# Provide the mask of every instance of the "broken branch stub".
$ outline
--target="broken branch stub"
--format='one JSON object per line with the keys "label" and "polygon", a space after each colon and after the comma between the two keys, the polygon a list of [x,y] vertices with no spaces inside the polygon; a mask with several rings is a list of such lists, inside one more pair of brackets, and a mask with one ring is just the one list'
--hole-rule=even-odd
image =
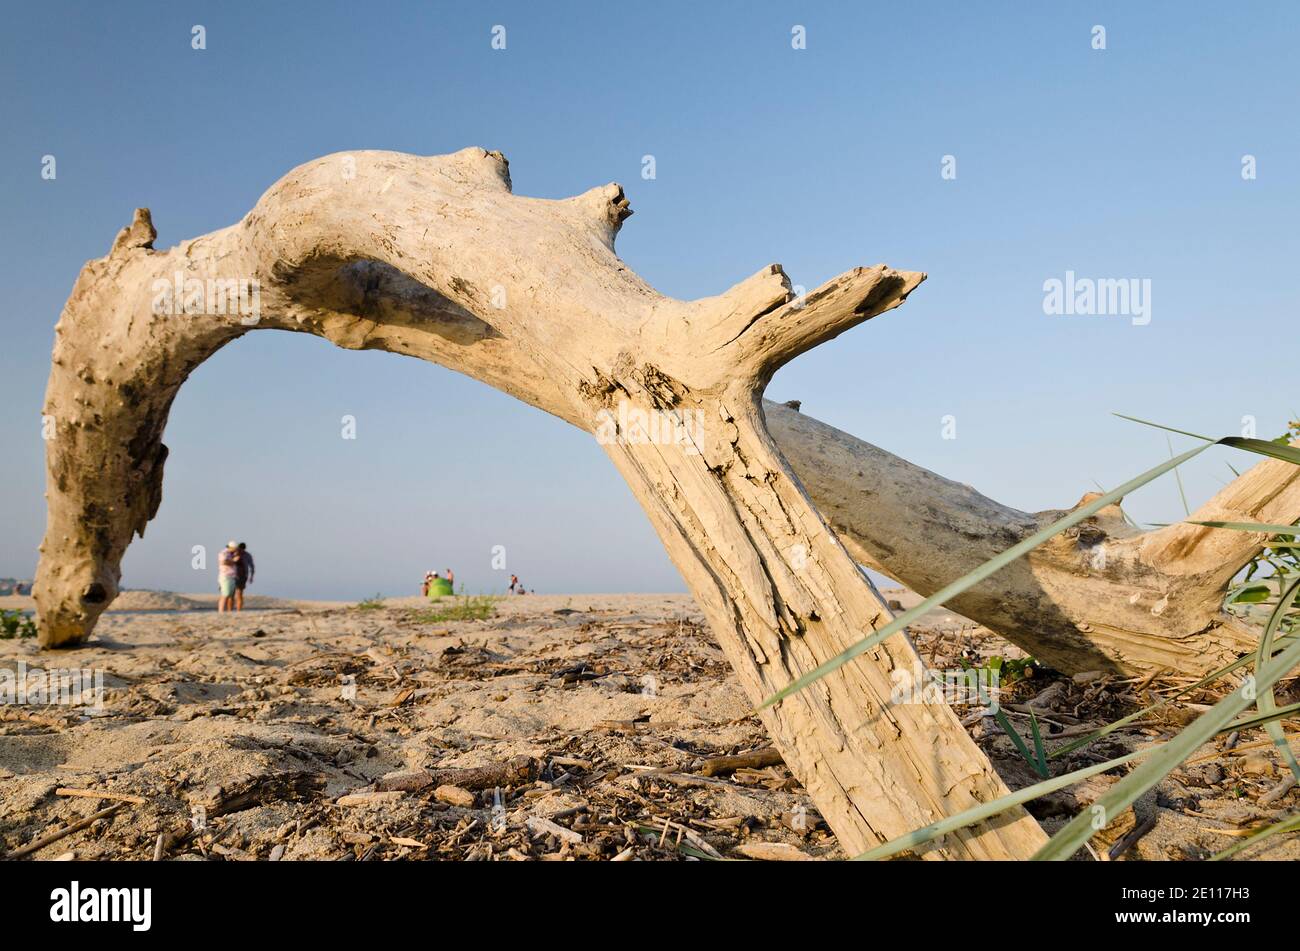
{"label": "broken branch stub", "polygon": [[[855,269],[794,302],[781,268],[772,265],[718,297],[678,302],[655,291],[616,257],[613,238],[629,210],[619,186],[604,186],[562,202],[514,196],[500,154],[470,149],[439,158],[366,151],[309,162],[273,185],[242,222],[164,252],[154,251],[147,214],[140,215],[107,258],[86,265],[60,321],[45,409],[57,426],[47,449],[49,521],[35,592],[44,647],[83,640],[118,589],[121,554],[157,509],[165,451],[160,440],[172,399],[189,372],[219,348],[256,326],[315,333],[346,347],[382,349],[426,358],[476,377],[592,432],[610,435],[600,440],[648,515],[699,604],[753,703],[870,633],[890,615],[812,504],[767,433],[759,394],[772,372],[796,355],[902,302],[924,275],[881,267]],[[947,706],[891,702],[892,673],[920,666],[913,648],[899,636],[761,715],[779,750],[849,852],[855,852],[1007,791]],[[1026,858],[1046,840],[1034,820],[1019,810],[955,835],[930,857]],[[178,314],[157,306],[160,280],[182,287],[229,280],[251,279],[261,295],[255,321],[202,306]]]}

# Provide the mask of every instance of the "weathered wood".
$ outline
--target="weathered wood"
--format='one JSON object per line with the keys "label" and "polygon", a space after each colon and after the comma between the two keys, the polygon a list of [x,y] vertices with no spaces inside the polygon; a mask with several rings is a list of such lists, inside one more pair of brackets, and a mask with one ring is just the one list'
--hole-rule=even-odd
{"label": "weathered wood", "polygon": [[191,807],[201,808],[209,819],[265,804],[284,801],[303,801],[319,797],[326,784],[325,777],[304,771],[281,771],[283,772],[242,774],[208,787],[189,796]]}
{"label": "weathered wood", "polygon": [[475,797],[473,793],[462,787],[450,784],[440,784],[434,791],[434,796],[438,801],[463,808],[472,808],[475,803]]}
{"label": "weathered wood", "polygon": [[[153,227],[145,210],[117,237],[110,257],[86,265],[60,322],[46,410],[57,435],[50,448],[51,516],[37,590],[45,647],[80,641],[117,592],[117,566],[133,529],[141,533],[157,507],[166,452],[160,435],[172,397],[190,371],[222,346],[256,326],[315,333],[348,348],[379,348],[432,360],[471,375],[579,426],[589,427],[572,400],[516,339],[391,263],[336,246],[298,255],[261,284],[262,317],[254,326],[228,316],[197,313],[149,320],[153,283],[262,275],[254,242],[264,232],[296,226],[263,206],[304,176],[296,173],[277,186],[242,224],[163,252],[152,251]],[[1165,666],[1184,673],[1202,674],[1253,645],[1254,632],[1219,609],[1226,582],[1260,547],[1262,536],[1180,525],[1138,534],[1115,517],[1103,517],[1029,556],[950,605],[1066,672],[1106,668],[1139,675]],[[784,406],[764,403],[770,432],[822,513],[857,559],[927,595],[1019,540],[1056,513],[1020,513]],[[1295,466],[1268,460],[1239,478],[1197,513],[1197,518],[1291,522],[1300,516],[1300,477]],[[344,190],[343,161],[385,163],[385,152],[320,159],[314,197],[348,200],[367,191],[361,174]],[[591,213],[602,200],[621,210],[607,214],[610,229],[630,212],[615,185],[564,202],[535,204]],[[71,460],[83,454],[106,466],[98,491],[85,491],[70,474]],[[729,329],[739,329],[734,314],[765,305],[762,274],[738,290]],[[99,540],[88,547],[77,529],[80,518]],[[275,257],[274,241],[261,241],[266,257]],[[107,440],[133,451],[104,452]],[[640,296],[667,301],[641,284]],[[65,341],[64,329],[84,327]]]}
{"label": "weathered wood", "polygon": [[577,844],[583,842],[583,836],[579,833],[558,824],[544,817],[538,816],[530,816],[525,821],[525,825],[534,836],[551,835],[562,841],[572,844]]}
{"label": "weathered wood", "polygon": [[11,851],[0,857],[6,860],[15,860],[36,852],[74,833],[86,828],[101,819],[111,816],[126,804],[119,802],[80,820],[76,821],[61,829],[38,838],[27,845]]}
{"label": "weathered wood", "polygon": [[67,797],[73,797],[124,802],[136,804],[144,804],[148,801],[143,797],[124,793],[109,791],[60,787],[55,790],[55,795]]}
{"label": "weathered wood", "polygon": [[814,857],[804,852],[797,847],[786,843],[772,842],[752,841],[742,843],[736,847],[735,852],[748,859],[760,861],[816,861]]}
{"label": "weathered wood", "polygon": [[[253,326],[312,332],[346,347],[408,353],[461,370],[594,432],[637,497],[699,603],[748,696],[755,703],[886,623],[890,614],[814,507],[766,431],[759,395],[774,370],[800,353],[902,303],[924,275],[884,267],[856,268],[795,301],[781,268],[770,265],[718,297],[682,302],[658,294],[617,258],[612,244],[628,208],[620,187],[611,184],[559,202],[513,196],[503,156],[472,149],[430,159],[380,151],[328,157],[300,166],[271,188],[241,223],[163,252],[152,250],[154,231],[146,211],[119,235],[108,258],[86,265],[59,323],[45,410],[55,428],[47,451],[49,519],[35,590],[43,647],[80,641],[118,591],[122,553],[158,509],[166,450],[160,440],[173,397],[193,368]],[[1007,791],[947,706],[891,703],[891,671],[920,663],[904,637],[895,638],[761,715],[777,746],[847,850],[852,853]],[[261,291],[256,323],[224,313],[159,313],[157,287],[178,275],[179,282],[251,279]],[[957,834],[928,857],[1025,858],[1046,840],[1027,812],[1018,811]]]}
{"label": "weathered wood", "polygon": [[779,751],[774,748],[770,747],[742,754],[710,757],[703,762],[698,771],[702,775],[708,777],[725,775],[746,768],[756,769],[783,764],[784,761]]}
{"label": "weathered wood", "polygon": [[[1259,633],[1221,609],[1228,582],[1259,549],[1266,536],[1180,523],[1144,533],[1128,524],[1117,507],[1108,507],[950,602],[951,609],[993,629],[1049,665],[1069,673],[1101,669],[1142,676],[1162,668],[1200,676],[1255,648]],[[1025,513],[1006,506],[783,405],[765,403],[767,426],[821,511],[855,559],[894,578],[923,595],[930,595],[1063,515],[1066,510]],[[1300,466],[1269,459],[1244,472],[1191,516],[1191,520],[1290,523],[1300,517]],[[1097,497],[1089,492],[1078,505]]]}
{"label": "weathered wood", "polygon": [[431,787],[448,786],[473,791],[499,787],[506,788],[525,784],[534,781],[538,776],[539,766],[536,760],[526,755],[517,755],[505,761],[474,767],[457,767],[405,770],[382,777],[374,784],[378,791],[397,790],[412,792]]}

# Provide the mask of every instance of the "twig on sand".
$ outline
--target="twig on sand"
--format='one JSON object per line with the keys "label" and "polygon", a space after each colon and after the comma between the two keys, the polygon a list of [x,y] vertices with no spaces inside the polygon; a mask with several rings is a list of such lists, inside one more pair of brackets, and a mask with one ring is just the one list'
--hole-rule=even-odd
{"label": "twig on sand", "polygon": [[816,861],[815,857],[804,852],[797,847],[786,843],[757,841],[743,843],[736,847],[735,851],[746,858],[753,860],[766,861]]}
{"label": "twig on sand", "polygon": [[[660,843],[662,844],[669,830],[678,830],[678,842],[683,837],[690,844],[710,858],[721,860],[725,858],[714,847],[696,833],[685,826],[664,817],[663,838]],[[640,831],[652,834],[661,830],[651,826],[640,826]]]}
{"label": "twig on sand", "polygon": [[663,772],[657,770],[650,772],[641,772],[628,774],[619,778],[620,782],[630,781],[634,784],[644,778],[652,779],[657,781],[661,780],[678,786],[695,787],[735,788],[734,784],[724,779],[707,778],[695,775],[673,772]]}
{"label": "twig on sand", "polygon": [[719,756],[706,759],[698,771],[702,775],[708,777],[723,775],[742,769],[758,769],[785,764],[781,755],[773,746],[737,755]]}
{"label": "twig on sand", "polygon": [[403,795],[401,791],[375,791],[371,790],[342,795],[335,800],[335,805],[345,807],[363,805],[369,805],[399,801]]}
{"label": "twig on sand", "polygon": [[190,805],[203,807],[209,819],[272,802],[309,800],[319,796],[325,785],[325,777],[299,770],[274,773],[254,773],[242,774],[214,785],[190,797]]}
{"label": "twig on sand", "polygon": [[416,791],[432,786],[453,786],[472,791],[500,787],[508,787],[522,785],[537,779],[538,763],[529,756],[519,755],[502,762],[479,767],[406,770],[381,777],[374,785],[375,791]]}
{"label": "twig on sand", "polygon": [[6,860],[14,860],[33,853],[69,835],[85,828],[100,819],[108,817],[123,807],[124,803],[119,802],[74,823],[60,830],[43,836],[24,846],[10,852],[2,857]]}
{"label": "twig on sand", "polygon": [[87,798],[105,800],[113,800],[141,805],[146,804],[147,800],[142,797],[125,793],[88,789],[68,788],[62,787],[55,790],[55,794],[59,796]]}
{"label": "twig on sand", "polygon": [[533,816],[526,819],[526,827],[536,835],[553,835],[562,841],[574,844],[583,843],[583,838],[581,834],[540,816]]}
{"label": "twig on sand", "polygon": [[1138,823],[1113,844],[1106,857],[1110,861],[1116,861],[1127,852],[1145,835],[1155,827],[1157,819],[1156,813],[1152,812]]}

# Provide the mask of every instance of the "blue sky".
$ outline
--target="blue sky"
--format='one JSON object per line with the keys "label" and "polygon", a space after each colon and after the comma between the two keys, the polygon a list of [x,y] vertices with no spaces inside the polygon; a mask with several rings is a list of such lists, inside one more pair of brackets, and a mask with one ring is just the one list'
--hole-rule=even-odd
{"label": "blue sky", "polygon": [[[773,260],[809,288],[855,265],[885,262],[931,275],[905,306],[798,359],[772,381],[770,397],[803,400],[804,411],[1026,510],[1067,506],[1098,483],[1111,487],[1168,456],[1164,435],[1111,417],[1114,410],[1216,435],[1238,432],[1247,414],[1271,437],[1300,406],[1275,355],[1293,352],[1300,187],[1296,45],[1300,7],[1290,3],[1208,4],[514,3],[40,3],[9,3],[0,44],[0,257],[6,293],[0,350],[0,575],[31,577],[44,522],[40,409],[55,321],[82,263],[103,255],[136,206],[151,207],[161,248],[237,221],[284,172],[323,153],[370,148],[437,154],[476,144],[508,155],[516,193],[560,198],[617,179],[636,210],[618,240],[623,259],[663,292],[683,298],[716,293]],[[177,399],[165,439],[171,449],[161,512],[124,560],[124,586],[208,590],[213,578],[190,569],[191,546],[244,537],[257,554],[263,593],[344,598],[412,592],[425,568],[452,565],[469,591],[501,589],[490,548],[505,544],[509,568],[539,591],[678,591],[683,586],[634,500],[592,438],[476,382],[404,357],[338,350],[318,339],[265,331],[246,336],[199,369]],[[1151,319],[1045,315],[1042,282],[1066,274],[1151,280]],[[1249,460],[1214,449],[1183,475],[1193,505]],[[1162,479],[1127,503],[1146,522],[1181,518],[1177,486]],[[358,439],[338,438],[343,414],[357,416]],[[1256,156],[1258,178],[1242,180],[1242,155]],[[43,155],[57,157],[57,179],[40,178]],[[191,50],[192,25],[205,26],[207,49]],[[490,48],[493,25],[506,26],[506,50]],[[791,49],[793,25],[806,26],[807,49]],[[656,179],[641,178],[643,155],[656,156]],[[941,178],[943,155],[956,156],[956,179]],[[1091,48],[1095,24],[1106,27],[1106,50]],[[946,415],[956,417],[957,439],[940,438]]]}

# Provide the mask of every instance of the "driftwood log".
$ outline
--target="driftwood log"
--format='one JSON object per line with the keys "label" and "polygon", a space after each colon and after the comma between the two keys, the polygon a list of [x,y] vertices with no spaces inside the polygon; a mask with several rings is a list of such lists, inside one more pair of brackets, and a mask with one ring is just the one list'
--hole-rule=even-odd
{"label": "driftwood log", "polygon": [[[216,351],[254,328],[307,332],[346,347],[408,354],[466,373],[597,435],[646,511],[754,701],[879,627],[890,616],[854,561],[877,568],[925,595],[1009,546],[1056,514],[1018,512],[760,396],[773,371],[804,351],[900,304],[925,276],[881,266],[855,269],[796,300],[780,267],[770,265],[718,297],[683,302],[660,295],[617,259],[613,239],[631,209],[614,183],[561,202],[514,196],[501,154],[469,149],[439,158],[368,151],[324,157],[291,171],[233,226],[159,252],[147,209],[118,235],[108,256],[85,265],[59,321],[46,400],[48,525],[34,591],[42,647],[83,642],[118,591],[121,556],[159,508],[165,454],[162,435],[173,399],[188,375]],[[1251,645],[1249,632],[1219,609],[1223,587],[1264,538],[1185,526],[1138,534],[1115,513],[1103,513],[951,603],[1062,670],[1203,671]],[[917,662],[911,647],[899,636],[763,715],[774,742],[848,849],[856,850],[1001,793],[1003,785],[945,707],[889,704],[891,670]],[[1225,489],[1197,516],[1279,522],[1300,516],[1300,486],[1295,467],[1265,461]],[[1042,833],[1025,813],[957,835],[933,856],[1023,857],[1042,841]]]}
{"label": "driftwood log", "polygon": [[[1068,673],[1112,671],[1141,676],[1164,670],[1201,676],[1256,648],[1260,633],[1222,609],[1229,580],[1259,551],[1267,536],[1182,523],[1144,532],[1132,527],[1112,505],[947,604],[953,610],[993,629],[1049,665]],[[1068,509],[1028,514],[1004,505],[789,408],[768,402],[764,404],[769,431],[820,511],[854,558],[927,596],[1064,515]],[[1268,459],[1240,475],[1194,513],[1189,520],[1290,524],[1300,518],[1300,466]],[[1089,492],[1076,504],[1080,507],[1098,496]]]}
{"label": "driftwood log", "polygon": [[[852,270],[798,300],[780,267],[768,266],[720,296],[684,302],[660,295],[620,261],[612,246],[629,208],[620,186],[610,184],[560,202],[514,196],[501,154],[470,149],[438,158],[370,151],[322,158],[297,168],[271,188],[242,222],[159,252],[149,214],[141,209],[104,258],[85,265],[58,325],[46,405],[49,521],[35,588],[43,647],[79,643],[117,593],[123,552],[158,509],[166,451],[161,439],[172,400],[191,371],[223,346],[255,327],[316,333],[344,347],[406,353],[460,370],[596,434],[646,511],[752,700],[757,701],[886,623],[890,614],[802,489],[765,429],[760,394],[775,369],[812,347],[902,302],[924,275],[879,266]],[[907,639],[899,636],[762,715],[773,740],[847,850],[854,852],[1005,792],[1003,783],[945,705],[890,704],[891,670],[919,663]],[[1020,809],[949,838],[931,857],[1025,858],[1046,840],[1033,818]],[[256,282],[257,312],[229,313],[227,290],[238,281]],[[650,438],[657,421],[677,420],[672,438]]]}
{"label": "driftwood log", "polygon": [[[108,258],[87,264],[59,325],[46,411],[53,435],[48,448],[51,517],[36,591],[46,647],[79,642],[116,593],[118,563],[133,531],[143,532],[159,501],[165,448],[160,437],[172,397],[190,371],[218,348],[256,326],[311,332],[350,348],[378,348],[419,356],[470,374],[579,426],[588,426],[570,399],[517,340],[391,264],[338,246],[324,256],[266,264],[278,250],[271,235],[292,225],[276,196],[305,176],[301,169],[288,177],[241,224],[163,253],[152,251],[154,232],[147,210],[120,234]],[[1139,533],[1112,510],[1059,538],[949,604],[1064,672],[1107,670],[1143,675],[1163,669],[1199,675],[1254,647],[1254,634],[1220,607],[1227,582],[1259,549],[1264,536],[1180,525]],[[1060,513],[1027,513],[1010,508],[785,406],[764,402],[768,430],[822,514],[855,558],[928,596]],[[1286,523],[1300,517],[1300,469],[1268,460],[1233,482],[1195,514],[1196,519]],[[185,313],[141,324],[157,308],[140,297],[180,280],[261,280],[263,318],[251,326],[241,316]],[[314,162],[341,200],[363,194],[376,170],[374,152]],[[565,202],[532,204],[595,217],[610,235],[629,212],[616,185]],[[84,491],[71,471],[82,464],[109,467],[97,491]],[[140,364],[141,334],[168,338],[147,343],[153,363]],[[502,274],[486,293],[510,301]],[[638,296],[664,300],[638,281]],[[133,292],[122,282],[143,281]]]}

